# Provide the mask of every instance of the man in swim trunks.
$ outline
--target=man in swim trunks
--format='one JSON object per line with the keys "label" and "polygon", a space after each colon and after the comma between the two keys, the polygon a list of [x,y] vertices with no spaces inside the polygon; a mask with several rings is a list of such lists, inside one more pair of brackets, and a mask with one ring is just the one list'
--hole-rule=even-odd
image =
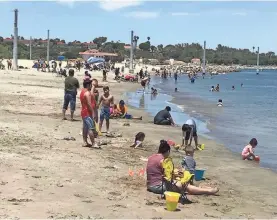
{"label": "man in swim trunks", "polygon": [[108,86],[104,86],[103,89],[104,93],[105,94],[101,95],[99,102],[99,107],[102,102],[102,105],[100,113],[100,119],[99,130],[101,131],[104,119],[106,120],[106,129],[108,134],[109,132],[109,126],[110,110],[110,106],[112,106],[113,108],[114,102],[114,98],[109,92],[109,88]]}
{"label": "man in swim trunks", "polygon": [[[185,143],[185,146],[190,146],[192,141],[192,137],[194,138],[195,144],[195,148],[197,148],[198,144],[198,138],[196,124],[194,120],[192,119],[188,119],[184,125],[182,127],[182,137],[183,135],[182,141],[182,145],[183,147]],[[188,141],[190,141],[189,143],[188,145]]]}
{"label": "man in swim trunks", "polygon": [[[92,147],[99,148],[95,142],[94,135],[95,125],[93,120],[93,116],[94,112],[91,99],[92,99],[90,91],[92,86],[92,81],[89,79],[85,79],[83,83],[83,88],[80,94],[81,108],[81,115],[83,122],[83,133],[82,131],[83,137],[83,147]],[[87,136],[89,135],[91,142],[91,146],[87,141]]]}
{"label": "man in swim trunks", "polygon": [[158,112],[154,118],[154,124],[159,125],[172,125],[174,126],[175,124],[172,118],[170,113],[169,113],[171,110],[172,109],[168,106],[167,105],[165,109]]}
{"label": "man in swim trunks", "polygon": [[74,70],[72,69],[69,70],[69,75],[65,80],[65,92],[64,96],[63,113],[63,119],[66,120],[65,114],[69,104],[70,104],[71,116],[71,120],[73,121],[74,112],[76,107],[76,100],[77,90],[79,87],[79,81],[74,76]]}
{"label": "man in swim trunks", "polygon": [[[99,85],[98,82],[98,80],[96,79],[92,79],[92,86],[91,93],[94,97],[96,102],[98,102],[99,98],[99,90],[98,92],[97,88],[103,88],[103,85]],[[97,107],[94,110],[94,119],[97,124],[98,122],[98,110],[99,106],[95,106]]]}

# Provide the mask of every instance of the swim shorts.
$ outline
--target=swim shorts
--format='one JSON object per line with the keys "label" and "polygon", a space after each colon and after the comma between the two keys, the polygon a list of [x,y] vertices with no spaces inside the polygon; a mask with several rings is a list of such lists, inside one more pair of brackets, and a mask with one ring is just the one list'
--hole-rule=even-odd
{"label": "swim shorts", "polygon": [[106,107],[102,107],[101,109],[100,116],[100,120],[103,121],[104,119],[109,120],[110,116],[110,108],[105,106]]}
{"label": "swim shorts", "polygon": [[93,119],[91,117],[87,116],[88,117],[83,118],[83,125],[86,131],[88,132],[90,130],[95,130],[95,125]]}

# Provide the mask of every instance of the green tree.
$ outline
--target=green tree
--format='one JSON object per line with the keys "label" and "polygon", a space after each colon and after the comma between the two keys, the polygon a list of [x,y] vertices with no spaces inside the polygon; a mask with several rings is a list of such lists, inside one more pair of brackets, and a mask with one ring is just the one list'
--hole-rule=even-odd
{"label": "green tree", "polygon": [[163,52],[163,44],[161,44],[157,46],[157,48],[159,52]]}
{"label": "green tree", "polygon": [[97,45],[97,48],[100,48],[102,45],[103,44],[107,41],[107,37],[98,37],[94,39],[93,42],[94,43]]}
{"label": "green tree", "polygon": [[150,49],[150,43],[149,42],[146,42],[139,44],[139,48],[144,51],[149,51]]}
{"label": "green tree", "polygon": [[153,44],[150,48],[151,52],[154,53],[157,49]]}
{"label": "green tree", "polygon": [[0,41],[1,43],[4,42],[4,39],[1,35],[0,37]]}
{"label": "green tree", "polygon": [[76,53],[70,52],[69,51],[64,53],[63,52],[63,56],[64,56],[68,59],[76,59],[78,55]]}

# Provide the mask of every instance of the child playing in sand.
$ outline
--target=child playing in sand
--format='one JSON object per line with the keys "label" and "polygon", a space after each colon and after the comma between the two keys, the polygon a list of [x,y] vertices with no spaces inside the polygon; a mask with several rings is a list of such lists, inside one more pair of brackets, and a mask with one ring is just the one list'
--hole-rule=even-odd
{"label": "child playing in sand", "polygon": [[108,134],[109,132],[109,128],[110,110],[110,106],[113,106],[114,104],[114,97],[110,94],[108,85],[103,87],[104,94],[102,95],[101,96],[99,102],[99,107],[102,104],[100,115],[100,120],[99,127],[100,133],[102,128],[102,127],[104,119],[106,120],[106,129]]}
{"label": "child playing in sand", "polygon": [[191,146],[186,146],[185,149],[186,156],[183,159],[181,163],[182,167],[186,170],[190,172],[192,174],[194,174],[195,173],[196,163],[193,157],[194,155],[194,148]]}
{"label": "child playing in sand", "polygon": [[241,156],[242,154],[242,159],[245,160],[255,160],[256,156],[254,153],[254,149],[258,144],[257,140],[256,138],[252,138],[247,146],[245,146],[243,150]]}
{"label": "child playing in sand", "polygon": [[140,132],[136,134],[134,144],[129,147],[139,148],[137,147],[143,147],[142,144],[145,138],[145,133],[141,132]]}
{"label": "child playing in sand", "polygon": [[117,105],[115,103],[112,108],[111,106],[110,109],[110,117],[112,118],[116,118],[121,117],[121,113],[120,110],[117,109]]}

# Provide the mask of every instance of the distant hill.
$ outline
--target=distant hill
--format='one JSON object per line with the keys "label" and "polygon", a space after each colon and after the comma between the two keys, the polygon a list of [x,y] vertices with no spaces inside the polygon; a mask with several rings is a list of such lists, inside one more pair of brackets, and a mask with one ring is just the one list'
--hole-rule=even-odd
{"label": "distant hill", "polygon": [[[91,42],[84,42],[76,41],[67,43],[63,40],[57,39],[50,39],[50,59],[57,59],[58,55],[63,55],[69,59],[73,59],[79,57],[79,52],[82,52],[92,47],[104,52],[115,53],[119,54],[118,61],[122,60],[125,58],[130,56],[130,45],[127,45],[119,41],[115,42],[113,41],[107,42],[107,37],[97,37]],[[167,59],[174,58],[172,59],[189,62],[194,58],[200,58],[202,61],[203,48],[200,44],[196,43],[189,44],[185,43],[173,45],[167,45],[165,46],[161,44],[156,46],[152,45],[148,36],[147,41],[135,45],[135,58],[157,59],[161,62]],[[206,59],[208,63],[221,64],[227,64],[256,65],[257,57],[257,48],[254,47],[250,49],[238,49],[225,46],[220,44],[214,49],[206,49]],[[32,59],[46,58],[47,49],[45,40],[39,39],[35,39],[33,43],[32,52]],[[12,58],[12,39],[0,37],[0,57],[7,58]],[[277,57],[274,52],[270,51],[267,53],[260,53],[260,65],[277,65]],[[29,59],[29,51],[28,40],[21,39],[18,45],[19,59]],[[139,42],[139,38],[137,37],[137,43]]]}

